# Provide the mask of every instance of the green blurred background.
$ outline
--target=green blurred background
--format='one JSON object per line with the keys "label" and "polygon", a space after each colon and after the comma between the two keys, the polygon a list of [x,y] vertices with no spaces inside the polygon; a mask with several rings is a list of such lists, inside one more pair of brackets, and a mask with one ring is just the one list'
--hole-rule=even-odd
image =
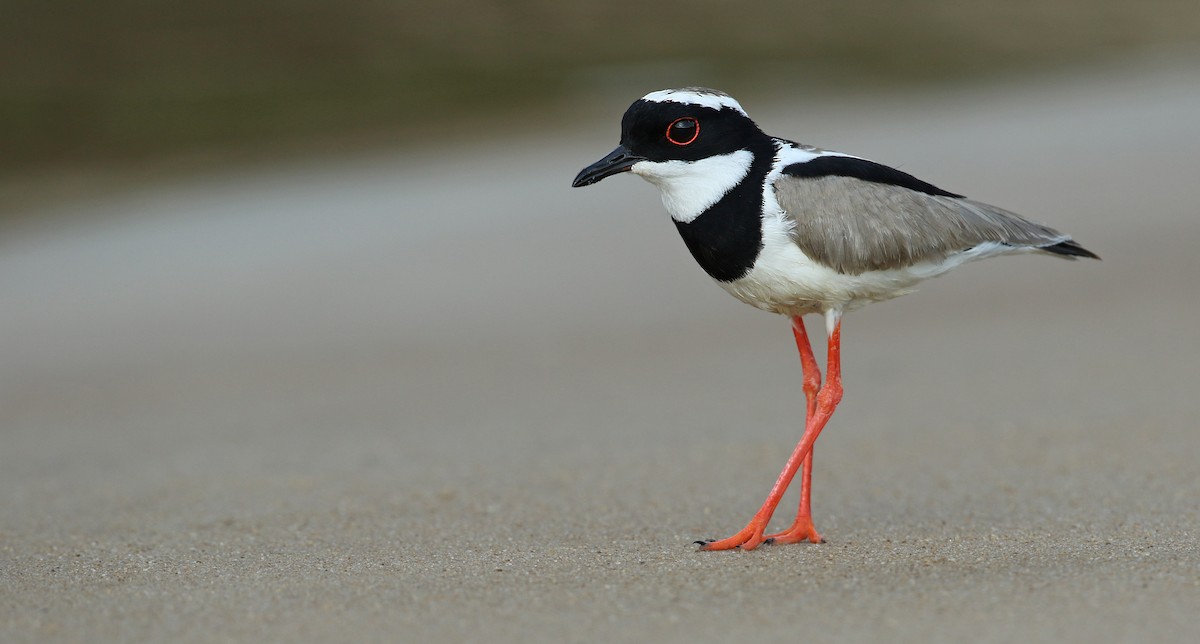
{"label": "green blurred background", "polygon": [[1200,3],[1193,0],[1009,0],[1005,2],[842,0],[838,2],[610,1],[577,3],[554,0],[256,0],[106,0],[5,0],[0,30],[0,177],[12,199],[33,179],[86,168],[145,165],[187,158],[200,165],[365,145],[397,145],[486,134],[563,112],[566,106],[610,84],[648,90],[659,76],[718,85],[744,96],[769,92],[771,84],[862,87],[965,80],[1094,62],[1147,48],[1200,43]]}

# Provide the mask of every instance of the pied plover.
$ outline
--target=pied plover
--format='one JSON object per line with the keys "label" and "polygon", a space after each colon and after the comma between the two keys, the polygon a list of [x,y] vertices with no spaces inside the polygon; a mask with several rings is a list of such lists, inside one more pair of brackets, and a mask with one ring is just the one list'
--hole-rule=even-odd
{"label": "pied plover", "polygon": [[[579,172],[572,185],[578,188],[628,170],[654,184],[686,245],[700,266],[723,288],[746,304],[790,317],[802,364],[807,411],[804,433],[759,511],[741,531],[726,539],[696,542],[705,550],[752,549],[763,543],[823,542],[811,521],[812,446],[841,400],[840,349],[841,317],[848,310],[911,292],[918,282],[940,275],[965,262],[1006,254],[1033,252],[1069,259],[1099,257],[1062,233],[1008,211],[949,192],[896,169],[855,156],[821,149],[764,134],[733,97],[710,88],[681,88],[651,92],[632,104],[622,118],[620,145],[610,154]],[[801,467],[801,501],[794,525],[779,534],[765,535],[767,525],[790,482]],[[805,314],[822,314],[826,327],[828,350],[824,385],[802,321]]]}

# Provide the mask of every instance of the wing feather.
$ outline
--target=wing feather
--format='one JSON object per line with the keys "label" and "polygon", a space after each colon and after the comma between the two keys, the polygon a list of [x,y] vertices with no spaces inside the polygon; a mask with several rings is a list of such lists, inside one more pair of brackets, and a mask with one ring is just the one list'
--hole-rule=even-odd
{"label": "wing feather", "polygon": [[847,176],[793,176],[785,174],[774,183],[778,203],[793,223],[791,238],[809,257],[844,274],[860,274],[868,271],[905,268],[922,262],[936,262],[987,243],[1022,249],[1047,249],[1071,240],[1069,236],[1000,208],[949,194],[931,194],[892,184],[874,182]]}

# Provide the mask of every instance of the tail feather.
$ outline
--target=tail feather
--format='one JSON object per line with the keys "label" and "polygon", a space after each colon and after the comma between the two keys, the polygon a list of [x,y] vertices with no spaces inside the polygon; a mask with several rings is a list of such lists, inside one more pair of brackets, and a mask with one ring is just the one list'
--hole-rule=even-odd
{"label": "tail feather", "polygon": [[1047,246],[1043,246],[1038,249],[1040,250],[1070,259],[1074,259],[1078,257],[1090,258],[1100,260],[1099,256],[1083,247],[1072,239],[1067,240]]}

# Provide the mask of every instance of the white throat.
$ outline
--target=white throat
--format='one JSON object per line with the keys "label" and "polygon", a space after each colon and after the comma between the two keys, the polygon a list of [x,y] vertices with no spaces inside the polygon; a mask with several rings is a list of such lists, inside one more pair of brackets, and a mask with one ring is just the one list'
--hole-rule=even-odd
{"label": "white throat", "polygon": [[692,161],[675,160],[658,162],[640,161],[631,166],[631,171],[654,184],[660,189],[664,205],[674,220],[683,223],[690,223],[719,200],[746,177],[753,161],[753,154],[748,150],[740,150],[735,152]]}

